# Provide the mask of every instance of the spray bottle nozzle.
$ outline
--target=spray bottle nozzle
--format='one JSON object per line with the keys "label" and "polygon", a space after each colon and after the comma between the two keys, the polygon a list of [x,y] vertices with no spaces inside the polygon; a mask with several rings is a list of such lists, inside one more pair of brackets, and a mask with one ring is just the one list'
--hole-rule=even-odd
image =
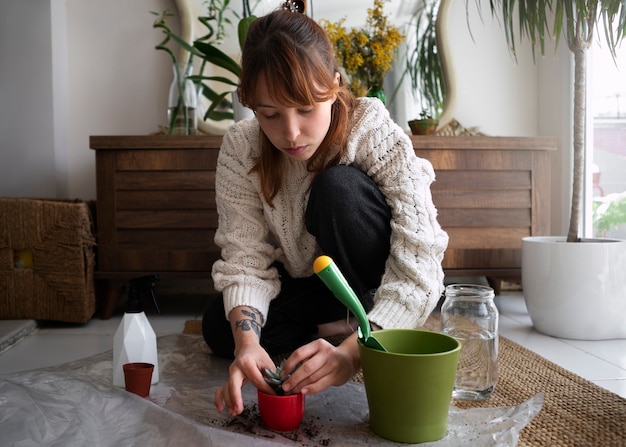
{"label": "spray bottle nozzle", "polygon": [[125,288],[128,292],[128,297],[129,299],[127,312],[142,312],[141,296],[148,292],[149,292],[152,298],[152,300],[156,309],[159,314],[161,313],[155,296],[154,289],[156,282],[160,279],[159,275],[155,273],[155,274],[148,275],[132,279],[126,284]]}

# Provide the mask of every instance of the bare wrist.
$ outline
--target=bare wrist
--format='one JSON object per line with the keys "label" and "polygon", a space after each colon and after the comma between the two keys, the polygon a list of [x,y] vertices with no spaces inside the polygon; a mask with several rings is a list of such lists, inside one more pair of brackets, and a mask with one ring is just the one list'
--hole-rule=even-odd
{"label": "bare wrist", "polygon": [[355,332],[343,341],[338,347],[342,352],[351,359],[353,371],[353,374],[359,371],[360,367],[360,354],[357,340],[359,335]]}

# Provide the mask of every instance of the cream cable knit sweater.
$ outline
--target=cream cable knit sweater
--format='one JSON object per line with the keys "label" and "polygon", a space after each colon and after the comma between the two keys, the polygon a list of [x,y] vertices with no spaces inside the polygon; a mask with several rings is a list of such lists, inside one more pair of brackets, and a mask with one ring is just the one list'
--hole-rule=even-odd
{"label": "cream cable knit sweater", "polygon": [[[242,121],[230,127],[225,135],[217,162],[216,195],[220,223],[214,240],[222,249],[222,258],[213,265],[212,273],[215,288],[223,293],[226,315],[236,306],[246,305],[258,309],[266,320],[270,301],[279,294],[280,284],[276,270],[269,266],[276,260],[281,261],[292,277],[312,276],[312,263],[321,252],[314,238],[305,230],[304,217],[312,175],[307,170],[304,162],[288,161],[290,173],[274,200],[274,209],[266,203],[260,191],[258,175],[248,174],[258,154],[259,125],[255,118]],[[448,238],[437,222],[437,213],[432,201],[430,186],[435,176],[430,162],[415,156],[410,140],[403,130],[391,120],[387,110],[378,99],[361,98],[355,111],[346,156],[340,163],[355,165],[377,182],[391,208],[392,220],[391,250],[381,284],[374,298],[375,303],[367,318],[383,328],[414,328],[422,324],[434,308],[443,291],[443,271],[441,265]]]}

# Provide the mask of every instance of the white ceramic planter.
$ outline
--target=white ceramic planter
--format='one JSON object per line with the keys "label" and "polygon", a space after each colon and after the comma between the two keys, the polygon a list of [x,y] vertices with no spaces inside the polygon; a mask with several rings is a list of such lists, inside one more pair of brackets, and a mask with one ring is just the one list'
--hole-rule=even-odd
{"label": "white ceramic planter", "polygon": [[564,237],[527,237],[522,239],[522,282],[524,298],[533,324],[538,331],[554,337],[585,340],[600,340],[626,338],[626,240],[608,239],[592,239],[577,243],[567,243]]}

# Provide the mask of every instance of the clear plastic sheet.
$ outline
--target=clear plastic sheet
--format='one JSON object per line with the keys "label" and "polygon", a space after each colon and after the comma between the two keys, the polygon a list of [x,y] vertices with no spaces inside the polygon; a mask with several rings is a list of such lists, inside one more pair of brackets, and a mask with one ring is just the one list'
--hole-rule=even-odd
{"label": "clear plastic sheet", "polygon": [[[133,395],[117,389],[103,390],[72,374],[55,372],[47,373],[36,372],[0,379],[0,437],[2,445],[18,447],[25,446],[57,446],[61,447],[108,446],[187,446],[238,445],[241,441],[241,435],[204,426]],[[261,442],[261,446],[273,444]]]}
{"label": "clear plastic sheet", "polygon": [[[315,395],[307,396],[305,417],[298,431],[285,434],[265,430],[259,417],[255,389],[249,385],[244,388],[245,412],[234,419],[214,410],[213,399],[214,390],[224,383],[229,362],[210,356],[200,336],[173,335],[159,338],[158,342],[161,381],[152,387],[150,397],[143,399],[112,386],[112,353],[109,352],[58,367],[0,376],[0,437],[2,445],[21,446],[115,446],[138,445],[164,446],[177,445],[229,446],[254,444],[259,447],[282,445],[321,446],[376,446],[399,445],[376,436],[369,428],[367,402],[362,384],[351,382]],[[516,446],[520,431],[541,411],[543,398],[541,394],[513,407],[462,410],[454,407],[450,411],[448,433],[442,440],[423,446]]]}

